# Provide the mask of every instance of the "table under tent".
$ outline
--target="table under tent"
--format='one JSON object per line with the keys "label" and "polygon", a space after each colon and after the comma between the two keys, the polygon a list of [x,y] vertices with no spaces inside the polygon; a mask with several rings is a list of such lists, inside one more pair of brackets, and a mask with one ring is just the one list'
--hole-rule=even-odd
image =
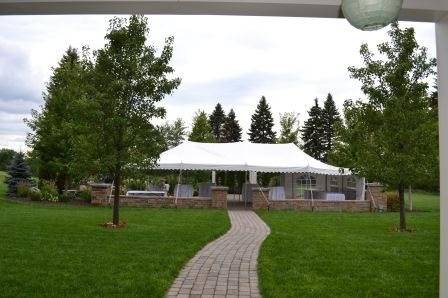
{"label": "table under tent", "polygon": [[245,203],[250,203],[253,189],[262,187],[257,180],[257,173],[274,173],[280,177],[278,185],[270,187],[269,200],[307,199],[314,200],[365,200],[365,178],[353,176],[349,170],[329,165],[315,159],[305,153],[294,144],[259,144],[246,142],[228,143],[200,143],[187,141],[162,153],[159,160],[157,168],[161,170],[172,170],[177,171],[179,179],[173,193],[174,197],[193,197],[193,186],[181,183],[183,174],[187,171],[211,171],[210,180],[199,184],[197,190],[198,196],[208,196],[211,186],[216,185],[216,172],[246,172],[248,178],[242,188],[242,198]]}

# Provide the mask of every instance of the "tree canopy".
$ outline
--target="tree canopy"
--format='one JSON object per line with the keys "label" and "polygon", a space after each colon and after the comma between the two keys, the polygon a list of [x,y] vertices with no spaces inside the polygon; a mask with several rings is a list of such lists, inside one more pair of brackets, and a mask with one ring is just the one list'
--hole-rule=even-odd
{"label": "tree canopy", "polygon": [[185,123],[182,118],[178,118],[172,123],[167,122],[164,124],[158,127],[163,139],[164,143],[163,150],[169,149],[179,145],[184,141],[187,134],[187,129]]}
{"label": "tree canopy", "polygon": [[203,111],[199,110],[200,111],[197,111],[193,119],[192,130],[190,134],[189,135],[189,141],[200,142],[208,143],[212,142],[216,142],[216,140],[211,127],[207,114]]}
{"label": "tree canopy", "polygon": [[341,122],[341,118],[339,112],[333,99],[333,96],[329,93],[324,103],[324,106],[322,110],[323,139],[324,149],[323,158],[322,156],[324,162],[328,162],[330,153],[332,152],[333,148],[334,141],[336,137],[336,129],[340,126]]}
{"label": "tree canopy", "polygon": [[255,143],[276,143],[276,134],[273,129],[274,125],[274,121],[272,116],[271,109],[264,96],[262,96],[260,100],[254,113],[251,118],[251,123],[249,131],[249,138],[250,142]]}
{"label": "tree canopy", "polygon": [[434,75],[435,59],[429,59],[426,48],[418,46],[413,28],[400,29],[396,22],[388,33],[390,40],[378,45],[378,53],[379,57],[369,50],[367,45],[363,44],[360,51],[363,61],[363,66],[349,68],[351,77],[360,81],[367,100],[347,101],[344,107],[345,124],[339,136],[340,141],[336,149],[344,162],[352,168],[354,172],[367,178],[371,181],[378,181],[397,188],[399,193],[401,214],[400,229],[404,230],[406,226],[404,212],[404,187],[413,184],[418,180],[437,177],[438,153],[438,134],[437,119],[431,110],[428,83],[428,79]]}
{"label": "tree canopy", "polygon": [[0,149],[0,171],[6,171],[14,158],[14,157],[16,154],[16,152],[14,150],[5,148],[1,148],[3,149]]}
{"label": "tree canopy", "polygon": [[287,113],[280,114],[280,135],[277,142],[280,143],[293,143],[297,145],[299,144],[300,123],[298,119],[298,114],[290,112],[285,112]]}

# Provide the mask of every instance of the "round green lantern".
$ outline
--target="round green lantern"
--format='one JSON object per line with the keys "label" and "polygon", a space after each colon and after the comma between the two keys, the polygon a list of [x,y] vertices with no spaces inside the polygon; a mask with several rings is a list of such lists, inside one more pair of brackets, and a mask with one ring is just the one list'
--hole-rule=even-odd
{"label": "round green lantern", "polygon": [[342,10],[345,17],[349,22],[354,27],[364,31],[371,31],[380,29],[397,20],[400,11],[404,0],[342,0]]}

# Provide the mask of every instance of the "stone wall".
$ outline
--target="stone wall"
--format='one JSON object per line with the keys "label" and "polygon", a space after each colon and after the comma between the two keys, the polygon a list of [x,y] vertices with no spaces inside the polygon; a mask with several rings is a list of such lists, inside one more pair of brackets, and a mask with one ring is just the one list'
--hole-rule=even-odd
{"label": "stone wall", "polygon": [[[159,208],[210,208],[227,209],[227,197],[228,187],[212,187],[212,198],[204,197],[199,197],[179,198],[175,199],[175,197],[155,197],[133,196],[120,196],[120,206],[135,206]],[[92,190],[92,205],[101,205],[105,206],[113,204],[113,197],[108,198],[111,193],[111,185],[105,184],[91,184]]]}
{"label": "stone wall", "polygon": [[[272,210],[294,210],[311,211],[314,203],[314,211],[328,211],[351,212],[370,212],[371,208],[371,201],[348,201],[350,200],[342,201],[313,200],[314,202],[311,200],[299,199],[287,200],[281,200],[269,201],[269,209]],[[254,210],[261,209],[268,209],[268,204],[266,201],[263,205],[260,199],[258,203],[253,205]]]}
{"label": "stone wall", "polygon": [[370,183],[368,184],[367,185],[367,189],[365,193],[366,199],[367,200],[371,200],[372,202],[372,208],[375,209],[380,210],[387,211],[387,196],[384,192],[384,188],[383,185],[376,183]]}
{"label": "stone wall", "polygon": [[255,188],[251,191],[253,191],[252,196],[252,207],[254,210],[263,209],[268,209],[269,205],[269,199],[268,201],[269,195],[269,189],[267,188]]}

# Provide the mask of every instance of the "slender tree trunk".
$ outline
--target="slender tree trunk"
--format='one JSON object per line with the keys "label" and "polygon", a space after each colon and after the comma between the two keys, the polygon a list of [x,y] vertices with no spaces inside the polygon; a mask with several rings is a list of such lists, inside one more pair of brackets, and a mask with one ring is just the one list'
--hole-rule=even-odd
{"label": "slender tree trunk", "polygon": [[118,226],[119,222],[119,215],[120,195],[121,175],[121,170],[119,170],[115,173],[114,178],[114,193],[113,212],[113,224]]}
{"label": "slender tree trunk", "polygon": [[406,227],[405,208],[405,202],[404,198],[405,194],[405,188],[403,183],[400,183],[398,188],[400,205],[400,231],[402,232],[406,231]]}
{"label": "slender tree trunk", "polygon": [[409,185],[408,195],[409,209],[412,213],[413,210],[413,206],[412,193],[412,187],[413,186]]}

